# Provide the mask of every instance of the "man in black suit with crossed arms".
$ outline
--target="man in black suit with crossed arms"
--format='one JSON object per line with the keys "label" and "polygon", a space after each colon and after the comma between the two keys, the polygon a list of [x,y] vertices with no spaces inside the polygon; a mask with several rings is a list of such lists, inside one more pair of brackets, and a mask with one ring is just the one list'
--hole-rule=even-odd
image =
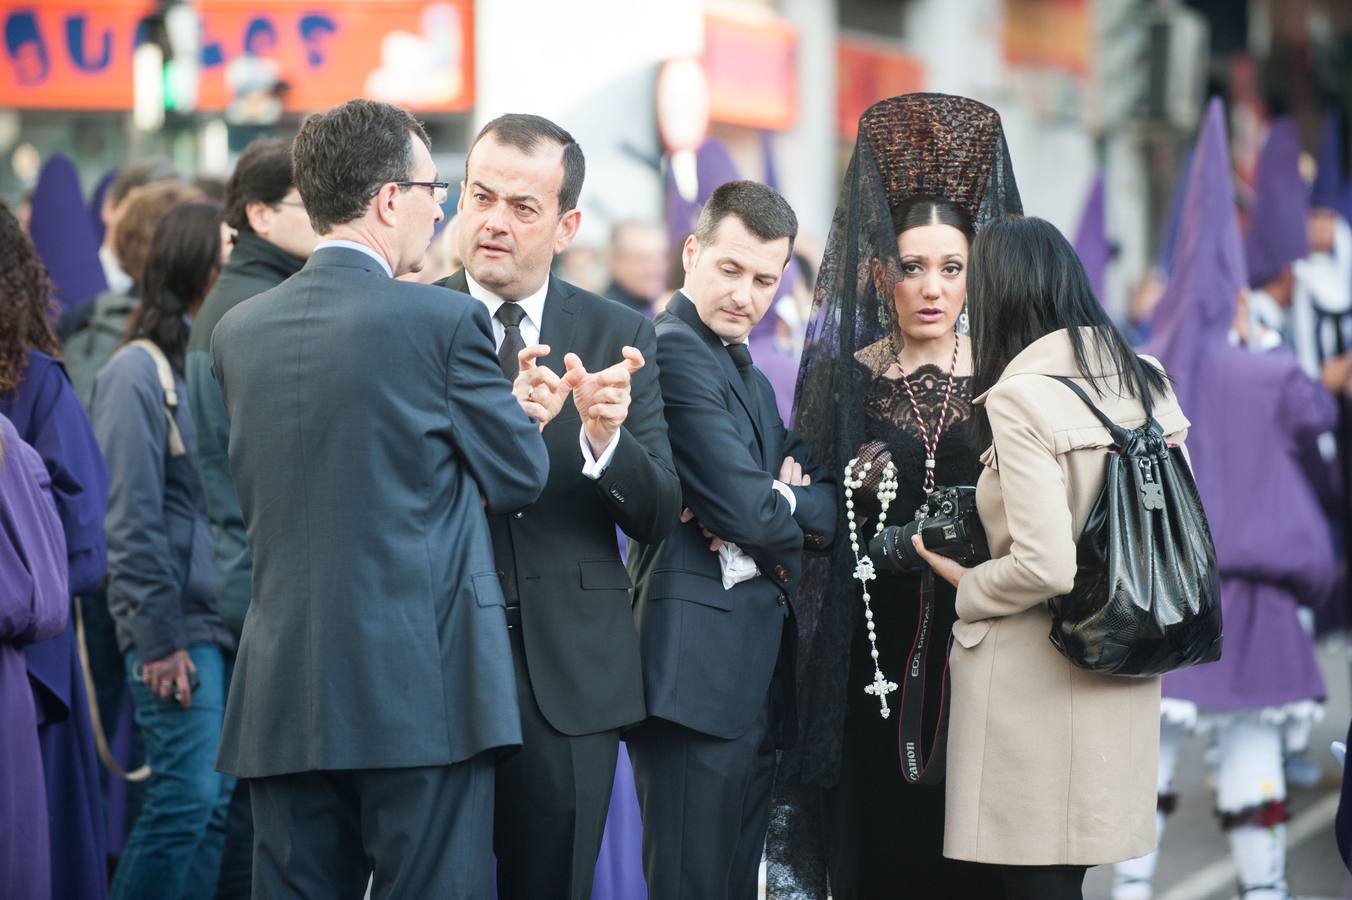
{"label": "man in black suit with crossed arms", "polygon": [[659,541],[676,525],[680,510],[680,490],[671,458],[656,371],[654,327],[643,315],[551,276],[550,265],[576,234],[581,215],[576,206],[585,173],[582,149],[564,129],[539,116],[510,114],[487,123],[470,147],[457,219],[464,268],[438,284],[471,294],[488,308],[505,375],[516,377],[518,349],[538,342],[547,348],[540,365],[577,385],[562,410],[543,432],[551,468],[540,499],[528,509],[489,518],[498,573],[505,593],[523,736],[523,751],[504,757],[497,769],[494,848],[497,858],[500,898],[589,898],[610,799],[621,728],[644,719],[638,640],[632,616],[630,579],[619,558],[615,526],[639,542]]}
{"label": "man in black suit with crossed arms", "polygon": [[825,551],[833,538],[837,514],[834,480],[828,471],[811,463],[806,446],[779,418],[772,384],[753,365],[745,340],[768,310],[792,251],[797,219],[784,199],[765,185],[741,180],[715,190],[683,250],[685,285],[655,322],[660,379],[673,454],[686,506],[681,525],[663,543],[646,545],[629,563],[636,576],[637,604],[649,720],[627,737],[644,821],[644,866],[650,898],[708,900],[756,897],[758,868],[766,833],[776,750],[790,746],[795,738],[794,663],[797,631],[788,595],[799,579],[805,547]]}

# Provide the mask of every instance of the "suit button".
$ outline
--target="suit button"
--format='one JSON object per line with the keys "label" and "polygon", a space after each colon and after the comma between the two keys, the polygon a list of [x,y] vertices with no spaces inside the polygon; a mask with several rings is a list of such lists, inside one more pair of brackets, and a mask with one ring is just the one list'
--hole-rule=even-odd
{"label": "suit button", "polygon": [[788,572],[783,565],[775,565],[774,572],[775,576],[780,580],[787,580],[788,576]]}
{"label": "suit button", "polygon": [[520,511],[513,513],[513,518],[520,520],[524,517],[524,512]]}
{"label": "suit button", "polygon": [[787,598],[785,594],[782,593],[777,596],[776,600],[777,604],[782,606],[786,604]]}

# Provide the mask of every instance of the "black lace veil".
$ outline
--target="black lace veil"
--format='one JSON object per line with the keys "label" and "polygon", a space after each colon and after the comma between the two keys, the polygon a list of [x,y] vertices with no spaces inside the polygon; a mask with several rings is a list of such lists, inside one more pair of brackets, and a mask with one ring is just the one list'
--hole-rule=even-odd
{"label": "black lace veil", "polygon": [[[979,229],[1007,213],[1021,213],[1021,204],[998,112],[967,98],[938,94],[907,94],[877,103],[861,116],[856,147],[845,176],[820,269],[795,392],[794,425],[815,457],[839,475],[865,439],[865,396],[874,367],[866,361],[883,355],[858,353],[888,339],[901,345],[893,320],[893,287],[901,273],[891,212],[911,198],[942,198],[965,208]],[[799,627],[798,678],[799,735],[796,748],[784,755],[779,772],[781,782],[830,788],[839,778],[851,640],[859,604],[842,500],[835,550],[829,557],[810,560],[794,602]]]}

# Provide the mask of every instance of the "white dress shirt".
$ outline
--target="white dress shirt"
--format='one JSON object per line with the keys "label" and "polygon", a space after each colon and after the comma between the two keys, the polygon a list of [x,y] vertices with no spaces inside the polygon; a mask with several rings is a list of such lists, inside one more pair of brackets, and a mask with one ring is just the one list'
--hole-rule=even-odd
{"label": "white dress shirt", "polygon": [[318,242],[313,250],[318,250],[331,247],[351,249],[364,253],[379,263],[389,277],[393,278],[394,274],[391,265],[378,251],[364,244],[352,241],[340,239],[331,239]]}
{"label": "white dress shirt", "polygon": [[[524,314],[519,326],[525,346],[540,343],[540,330],[549,282],[548,277],[537,291],[516,302]],[[466,269],[465,272],[469,294],[484,304],[488,311],[492,325],[496,350],[500,349],[505,337],[505,326],[495,314],[506,301],[476,282]],[[618,430],[599,457],[594,457],[587,439],[584,427],[579,430],[579,441],[584,463],[582,474],[592,480],[599,479],[610,463],[619,441]]]}

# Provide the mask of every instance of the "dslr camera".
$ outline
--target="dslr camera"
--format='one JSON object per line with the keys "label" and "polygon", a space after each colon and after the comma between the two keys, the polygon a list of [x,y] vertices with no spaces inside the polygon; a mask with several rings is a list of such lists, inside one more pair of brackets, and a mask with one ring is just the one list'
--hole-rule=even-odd
{"label": "dslr camera", "polygon": [[923,572],[928,566],[912,545],[912,537],[919,533],[926,549],[952,559],[965,566],[971,566],[990,559],[986,535],[977,512],[974,486],[955,486],[936,489],[917,513],[914,520],[903,525],[887,526],[869,542],[869,556],[880,569],[900,573]]}

